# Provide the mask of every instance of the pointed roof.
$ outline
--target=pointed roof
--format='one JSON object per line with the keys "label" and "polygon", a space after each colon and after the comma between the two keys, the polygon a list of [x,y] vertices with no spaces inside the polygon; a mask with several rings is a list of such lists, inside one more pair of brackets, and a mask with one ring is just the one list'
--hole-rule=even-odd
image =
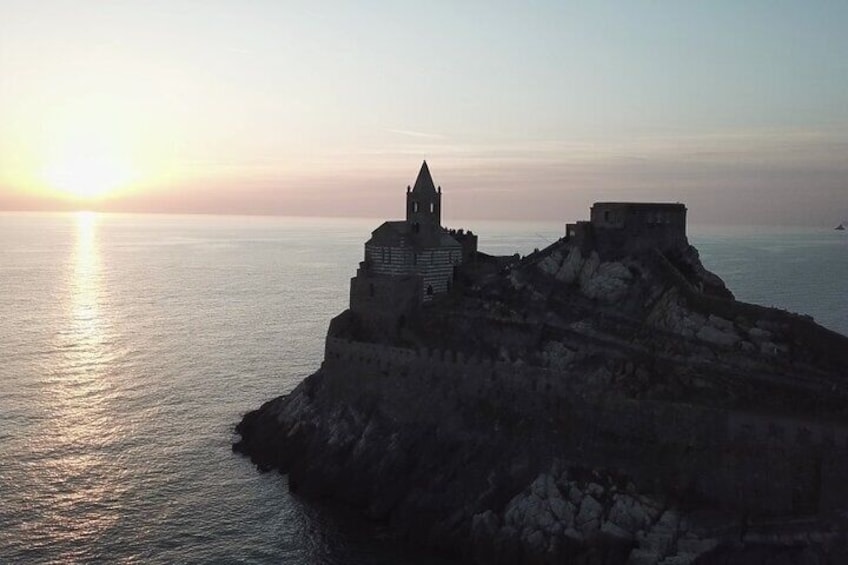
{"label": "pointed roof", "polygon": [[422,165],[412,191],[414,193],[419,193],[424,192],[431,193],[435,193],[436,189],[427,165],[426,160],[424,160]]}

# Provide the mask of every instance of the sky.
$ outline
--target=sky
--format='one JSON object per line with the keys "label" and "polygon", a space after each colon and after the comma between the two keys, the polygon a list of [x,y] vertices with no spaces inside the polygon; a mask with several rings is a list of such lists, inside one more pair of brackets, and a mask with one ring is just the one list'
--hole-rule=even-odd
{"label": "sky", "polygon": [[590,203],[609,199],[686,202],[691,222],[716,224],[835,225],[848,217],[848,2],[696,1],[340,2],[178,0],[114,1],[0,0],[0,210],[70,210],[266,214],[395,218],[403,214],[404,194],[425,158],[443,193],[446,218],[574,221],[586,217]]}

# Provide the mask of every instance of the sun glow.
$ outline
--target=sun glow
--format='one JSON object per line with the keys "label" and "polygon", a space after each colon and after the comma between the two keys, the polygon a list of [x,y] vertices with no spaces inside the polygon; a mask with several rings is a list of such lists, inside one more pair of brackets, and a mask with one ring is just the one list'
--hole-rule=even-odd
{"label": "sun glow", "polygon": [[72,198],[84,200],[92,200],[105,197],[128,187],[134,179],[135,174],[127,159],[122,156],[119,151],[105,143],[84,143],[78,142],[64,148],[51,158],[43,172],[44,180],[50,188]]}

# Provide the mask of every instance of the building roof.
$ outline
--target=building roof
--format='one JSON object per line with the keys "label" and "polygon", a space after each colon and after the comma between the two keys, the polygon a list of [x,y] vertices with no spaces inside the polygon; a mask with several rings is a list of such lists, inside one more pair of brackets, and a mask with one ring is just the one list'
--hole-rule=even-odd
{"label": "building roof", "polygon": [[454,237],[448,234],[444,233],[440,235],[440,247],[454,247],[461,248],[462,246]]}
{"label": "building roof", "polygon": [[425,159],[422,164],[422,165],[412,191],[414,193],[435,193],[436,189]]}
{"label": "building roof", "polygon": [[593,209],[595,206],[602,207],[616,207],[625,208],[648,209],[672,208],[685,209],[685,205],[681,203],[659,202],[615,202],[609,201],[607,202],[596,202],[592,205]]}
{"label": "building roof", "polygon": [[439,232],[434,235],[416,234],[411,232],[411,224],[405,221],[386,221],[372,232],[372,236],[366,244],[378,245],[394,247],[406,246],[430,249],[434,247],[461,247],[461,243],[444,231]]}
{"label": "building roof", "polygon": [[388,237],[395,238],[407,235],[410,231],[408,222],[402,220],[400,221],[386,221],[376,229],[372,231],[372,238]]}

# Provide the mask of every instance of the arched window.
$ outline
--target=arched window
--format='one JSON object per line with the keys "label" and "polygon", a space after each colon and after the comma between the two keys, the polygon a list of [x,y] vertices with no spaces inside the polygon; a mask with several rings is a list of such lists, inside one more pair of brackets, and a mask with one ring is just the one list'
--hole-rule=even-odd
{"label": "arched window", "polygon": [[412,209],[413,213],[417,213],[419,210],[419,204],[417,201],[413,201],[412,205]]}
{"label": "arched window", "polygon": [[432,201],[429,205],[429,211],[430,213],[434,213],[435,209],[435,205]]}

